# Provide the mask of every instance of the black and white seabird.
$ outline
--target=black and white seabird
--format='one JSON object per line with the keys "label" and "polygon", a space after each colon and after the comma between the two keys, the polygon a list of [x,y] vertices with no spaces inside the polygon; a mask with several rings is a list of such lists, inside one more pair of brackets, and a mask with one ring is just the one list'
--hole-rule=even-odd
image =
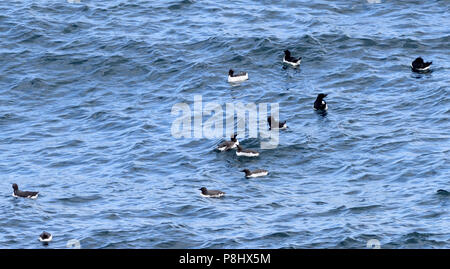
{"label": "black and white seabird", "polygon": [[300,64],[302,57],[296,58],[292,57],[290,52],[289,50],[285,50],[284,53],[285,54],[283,59],[283,63],[289,64],[295,67],[300,65]]}
{"label": "black and white seabird", "polygon": [[209,190],[205,187],[203,187],[198,190],[201,190],[201,194],[202,196],[216,198],[221,197],[225,195],[225,192],[224,192],[217,190]]}
{"label": "black and white seabird", "polygon": [[233,134],[231,137],[231,141],[225,141],[221,143],[217,146],[217,150],[222,151],[226,151],[231,149],[236,148],[237,145],[239,145],[239,142],[236,137],[237,137],[237,134]]}
{"label": "black and white seabird", "polygon": [[[267,119],[269,126],[269,130],[273,129],[272,128],[272,120],[273,122],[275,127],[273,128],[278,129],[276,128],[282,129],[286,129],[287,127],[286,121],[282,122],[278,122],[270,116],[269,115]],[[279,127],[276,127],[277,126]]]}
{"label": "black and white seabird", "polygon": [[248,80],[248,73],[246,72],[242,72],[235,74],[234,75],[234,70],[230,69],[229,72],[228,78],[228,82],[241,82],[247,80]]}
{"label": "black and white seabird", "polygon": [[421,57],[417,57],[411,64],[411,67],[414,72],[422,72],[427,71],[430,67],[432,63],[433,62],[424,62],[424,61]]}
{"label": "black and white seabird", "polygon": [[319,94],[318,94],[317,98],[314,103],[314,110],[327,110],[328,108],[327,104],[323,99],[328,95],[326,94],[321,93]]}
{"label": "black and white seabird", "polygon": [[14,190],[13,195],[14,197],[18,197],[27,198],[36,199],[38,196],[38,192],[25,191],[21,191],[18,189],[18,185],[14,183],[12,186],[13,190]]}
{"label": "black and white seabird", "polygon": [[44,231],[39,237],[39,240],[42,242],[47,243],[51,241],[52,241],[52,235],[49,233]]}
{"label": "black and white seabird", "polygon": [[247,149],[243,149],[240,145],[237,145],[236,155],[238,156],[251,157],[255,157],[259,156],[259,153],[256,151]]}
{"label": "black and white seabird", "polygon": [[263,169],[258,169],[251,171],[249,169],[245,169],[240,172],[245,172],[245,177],[248,178],[253,178],[257,177],[266,176],[268,173],[268,171]]}

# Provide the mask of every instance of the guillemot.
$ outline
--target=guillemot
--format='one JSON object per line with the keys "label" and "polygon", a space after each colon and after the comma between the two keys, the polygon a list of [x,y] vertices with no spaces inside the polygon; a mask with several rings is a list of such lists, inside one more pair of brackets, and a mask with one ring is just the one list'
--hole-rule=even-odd
{"label": "guillemot", "polygon": [[326,103],[323,99],[324,98],[328,95],[326,94],[321,93],[319,94],[318,94],[317,98],[314,103],[314,110],[327,110],[328,108],[327,104]]}
{"label": "guillemot", "polygon": [[198,190],[201,190],[201,194],[202,196],[216,198],[221,197],[225,195],[225,192],[224,192],[217,190],[209,190],[205,187],[203,187]]}
{"label": "guillemot", "polygon": [[228,82],[241,82],[247,80],[248,80],[248,73],[246,72],[242,72],[235,74],[234,75],[234,70],[230,69],[229,71],[228,78]]}
{"label": "guillemot", "polygon": [[283,63],[286,63],[291,65],[295,67],[300,65],[300,64],[302,57],[296,58],[292,57],[290,52],[289,50],[285,50],[284,53],[285,54],[283,58]]}
{"label": "guillemot", "polygon": [[236,137],[237,137],[237,134],[233,134],[231,137],[231,141],[225,141],[221,143],[217,146],[217,150],[222,151],[226,151],[231,149],[236,148],[237,145],[239,145],[239,142]]}
{"label": "guillemot", "polygon": [[432,63],[433,62],[424,62],[424,60],[420,57],[419,57],[415,59],[411,64],[412,71],[417,72],[422,72],[427,71],[430,67]]}
{"label": "guillemot", "polygon": [[[269,126],[269,130],[273,129],[272,128],[272,120],[273,122],[275,127],[273,128],[277,129],[277,128],[281,129],[285,129],[287,128],[286,121],[282,122],[278,122],[270,116],[269,115],[267,119]],[[276,127],[277,126],[279,127]]]}
{"label": "guillemot", "polygon": [[42,242],[47,243],[51,241],[52,241],[52,235],[49,233],[44,231],[39,237],[39,240]]}
{"label": "guillemot", "polygon": [[237,145],[236,155],[239,156],[251,157],[255,157],[259,156],[259,153],[256,151],[247,149],[243,149],[240,145]]}
{"label": "guillemot", "polygon": [[18,189],[18,185],[14,183],[12,186],[13,190],[13,196],[16,197],[28,198],[35,199],[38,197],[38,192],[25,191],[21,191]]}
{"label": "guillemot", "polygon": [[245,172],[245,177],[248,178],[253,178],[257,177],[266,176],[268,173],[268,171],[263,169],[258,169],[251,171],[248,169],[243,169],[245,170],[241,170],[241,172]]}

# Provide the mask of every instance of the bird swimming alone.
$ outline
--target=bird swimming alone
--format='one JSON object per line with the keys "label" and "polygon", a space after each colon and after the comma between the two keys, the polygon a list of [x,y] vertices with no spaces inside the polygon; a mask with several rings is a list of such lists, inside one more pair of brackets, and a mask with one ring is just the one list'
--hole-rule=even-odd
{"label": "bird swimming alone", "polygon": [[236,154],[238,156],[251,157],[255,157],[259,156],[259,152],[252,150],[247,149],[243,149],[240,145],[237,145],[237,149]]}
{"label": "bird swimming alone", "polygon": [[234,70],[230,69],[229,72],[228,78],[228,82],[232,83],[235,82],[241,82],[247,80],[248,80],[248,73],[246,72],[242,72],[235,74],[234,75]]}
{"label": "bird swimming alone", "polygon": [[285,129],[287,128],[286,121],[282,122],[278,122],[274,119],[272,119],[272,116],[268,116],[267,120],[269,125],[269,130],[273,129],[272,128],[272,120],[274,124],[274,126],[278,126],[279,127],[274,127],[275,129],[279,128],[280,129]]}
{"label": "bird swimming alone", "polygon": [[233,134],[231,137],[231,141],[225,141],[221,143],[217,146],[217,150],[222,151],[226,151],[231,149],[236,148],[237,145],[239,145],[239,142],[236,137],[237,137],[237,134]]}
{"label": "bird swimming alone", "polygon": [[420,57],[419,57],[415,59],[411,64],[412,71],[417,72],[422,72],[427,71],[430,67],[432,63],[433,62],[424,62],[424,60]]}
{"label": "bird swimming alone", "polygon": [[221,197],[225,195],[225,192],[224,192],[217,190],[209,190],[205,187],[203,187],[198,190],[201,190],[201,195],[205,197],[207,197],[216,198]]}
{"label": "bird swimming alone", "polygon": [[318,94],[317,98],[314,103],[314,110],[321,110],[323,111],[328,109],[328,107],[326,103],[323,99],[328,95],[326,94],[321,93],[319,94]]}
{"label": "bird swimming alone", "polygon": [[38,192],[25,191],[21,191],[18,189],[18,185],[14,183],[12,186],[13,190],[13,196],[16,197],[28,198],[35,199],[38,197]]}
{"label": "bird swimming alone", "polygon": [[245,170],[241,170],[241,172],[245,172],[245,177],[248,178],[252,178],[266,176],[268,173],[268,171],[263,169],[258,169],[251,171],[248,169],[243,169]]}
{"label": "bird swimming alone", "polygon": [[49,233],[44,231],[39,237],[39,240],[42,242],[47,243],[51,241],[52,241],[52,235]]}
{"label": "bird swimming alone", "polygon": [[285,54],[283,59],[283,63],[286,63],[291,65],[295,67],[300,65],[300,64],[302,57],[296,58],[292,57],[290,52],[289,50],[285,50],[284,53]]}

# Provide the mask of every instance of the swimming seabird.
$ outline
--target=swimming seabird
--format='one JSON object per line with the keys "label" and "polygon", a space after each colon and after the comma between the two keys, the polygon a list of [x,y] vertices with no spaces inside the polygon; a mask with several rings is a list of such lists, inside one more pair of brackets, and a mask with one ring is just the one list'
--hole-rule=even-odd
{"label": "swimming seabird", "polygon": [[217,146],[217,150],[222,151],[226,151],[231,149],[236,148],[237,145],[239,145],[239,142],[236,137],[237,137],[237,134],[233,134],[231,137],[231,141],[225,141],[220,144]]}
{"label": "swimming seabird", "polygon": [[228,82],[241,82],[247,80],[248,80],[248,73],[246,72],[242,72],[235,74],[234,75],[234,70],[230,69],[229,72],[228,78]]}
{"label": "swimming seabird", "polygon": [[299,66],[301,61],[302,57],[296,58],[292,57],[290,52],[289,50],[285,50],[284,53],[285,55],[283,59],[283,63],[286,63],[296,67],[297,66]]}
{"label": "swimming seabird", "polygon": [[22,191],[21,192],[18,188],[18,185],[14,183],[12,186],[13,190],[14,188],[13,196],[16,197],[28,198],[35,199],[38,197],[38,192]]}
{"label": "swimming seabird", "polygon": [[256,157],[260,155],[259,154],[257,151],[247,149],[243,149],[240,145],[237,145],[237,149],[236,154],[238,156],[252,157]]}
{"label": "swimming seabird", "polygon": [[430,67],[432,63],[433,62],[424,62],[424,61],[421,57],[417,57],[411,64],[411,67],[414,72],[420,72],[427,71]]}
{"label": "swimming seabird", "polygon": [[274,124],[274,126],[279,126],[274,128],[276,129],[277,128],[281,129],[285,129],[287,128],[286,121],[282,122],[278,122],[270,116],[269,115],[267,119],[269,126],[269,130],[273,129],[272,128],[272,120]]}
{"label": "swimming seabird", "polygon": [[46,243],[52,241],[52,235],[49,233],[44,231],[40,236],[39,239],[40,241]]}
{"label": "swimming seabird", "polygon": [[241,170],[241,172],[245,172],[246,175],[244,176],[247,178],[253,178],[257,177],[266,176],[268,173],[268,171],[263,169],[258,169],[251,171],[248,169],[243,169],[245,170]]}
{"label": "swimming seabird", "polygon": [[201,190],[201,194],[202,196],[216,198],[221,197],[225,195],[225,192],[224,192],[217,190],[208,190],[207,188],[203,187],[198,190]]}
{"label": "swimming seabird", "polygon": [[314,110],[327,110],[328,108],[327,104],[326,103],[323,99],[324,98],[328,95],[326,94],[321,93],[319,94],[318,94],[317,98],[314,103]]}

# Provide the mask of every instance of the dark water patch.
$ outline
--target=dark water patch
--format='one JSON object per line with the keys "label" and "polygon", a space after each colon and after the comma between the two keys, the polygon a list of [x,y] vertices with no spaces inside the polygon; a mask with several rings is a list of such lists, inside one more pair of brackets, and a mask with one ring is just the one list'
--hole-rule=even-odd
{"label": "dark water patch", "polygon": [[436,193],[437,195],[444,196],[450,196],[450,192],[442,189],[439,189]]}
{"label": "dark water patch", "polygon": [[103,198],[99,195],[93,195],[89,196],[75,196],[71,197],[63,198],[58,199],[58,201],[63,203],[66,204],[72,204],[87,203],[98,200],[100,200]]}

